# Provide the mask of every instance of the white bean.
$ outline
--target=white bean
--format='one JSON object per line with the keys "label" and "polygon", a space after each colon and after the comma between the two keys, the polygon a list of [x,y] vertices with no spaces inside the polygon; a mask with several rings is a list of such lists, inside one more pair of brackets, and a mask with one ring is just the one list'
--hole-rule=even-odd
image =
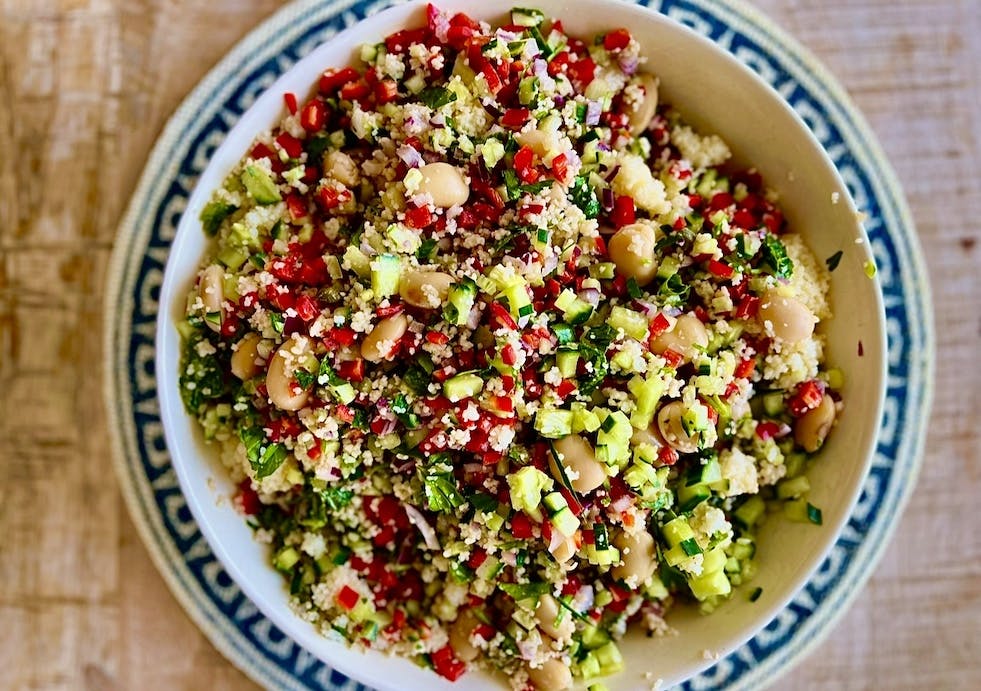
{"label": "white bean", "polygon": [[[212,264],[205,268],[201,274],[199,282],[198,291],[203,304],[205,315],[222,314],[224,297],[223,290],[224,270],[220,265]],[[206,318],[205,322],[212,331],[219,332],[221,327],[220,319],[216,322]]]}
{"label": "white bean", "polygon": [[404,314],[399,313],[378,322],[361,344],[361,356],[370,362],[378,362],[389,357],[395,346],[405,333],[408,327],[408,319]]}
{"label": "white bean", "polygon": [[797,419],[794,425],[794,433],[795,441],[808,452],[813,453],[821,447],[836,418],[836,407],[831,395],[825,394],[820,404]]}
{"label": "white bean", "polygon": [[454,277],[443,272],[431,271],[410,271],[402,275],[399,288],[400,295],[405,302],[417,307],[431,309],[437,308],[445,301]]}
{"label": "white bean", "polygon": [[613,540],[615,546],[619,549],[621,556],[621,563],[612,569],[613,577],[619,580],[635,579],[635,585],[644,584],[653,574],[656,566],[655,561],[654,539],[648,531],[644,530],[634,533],[621,532]]}
{"label": "white bean", "polygon": [[668,445],[681,453],[695,453],[698,449],[697,437],[689,436],[682,423],[682,416],[685,410],[684,404],[680,401],[673,401],[663,406],[658,413],[657,422],[661,433]]}
{"label": "white bean", "polygon": [[469,197],[469,187],[460,170],[454,165],[444,162],[435,162],[423,166],[419,169],[422,174],[423,178],[418,187],[418,193],[431,195],[435,207],[446,208],[464,204]]}
{"label": "white bean", "polygon": [[615,263],[618,271],[627,278],[633,278],[640,287],[651,282],[656,275],[658,263],[654,256],[654,250],[658,237],[658,230],[649,223],[639,222],[625,226],[617,231],[607,243],[609,258]]}
{"label": "white bean", "polygon": [[548,660],[539,668],[528,667],[529,678],[537,691],[562,691],[571,687],[573,681],[571,672],[568,667],[559,660],[554,658]]}
{"label": "white bean", "polygon": [[651,350],[655,353],[660,355],[669,349],[682,356],[684,362],[690,361],[707,347],[709,340],[709,335],[702,321],[692,314],[684,314],[679,316],[672,328],[662,333],[651,342]]}
{"label": "white bean", "polygon": [[243,381],[249,380],[257,375],[260,369],[258,348],[261,338],[256,332],[249,332],[237,344],[236,348],[231,356],[230,363],[232,374]]}
{"label": "white bean", "polygon": [[636,137],[646,130],[656,112],[658,104],[658,79],[652,75],[644,73],[637,75],[637,83],[644,88],[645,94],[643,98],[628,115],[631,134]]}
{"label": "white bean", "polygon": [[790,344],[797,343],[811,336],[817,320],[807,307],[798,300],[780,295],[777,291],[770,290],[761,299],[758,315],[758,319],[772,335]]}
{"label": "white bean", "polygon": [[325,176],[331,176],[351,189],[358,184],[360,180],[360,172],[357,165],[351,157],[346,153],[337,150],[333,150],[325,154],[323,163]]}
{"label": "white bean", "polygon": [[450,625],[448,633],[449,642],[457,658],[467,663],[477,658],[480,652],[471,642],[471,637],[474,631],[481,623],[472,609],[465,609],[460,611],[456,620]]}
{"label": "white bean", "polygon": [[657,448],[667,445],[657,426],[653,424],[647,428],[641,429],[635,429],[631,438],[631,444],[634,446],[639,446],[642,444],[648,444]]}
{"label": "white bean", "polygon": [[542,631],[555,640],[565,640],[570,639],[575,630],[575,623],[571,613],[563,608],[551,594],[545,594],[539,601],[535,614],[536,620]]}
{"label": "white bean", "polygon": [[[562,462],[574,491],[584,495],[602,485],[607,476],[604,465],[596,459],[592,446],[582,436],[573,434],[562,438],[554,443],[554,448],[561,456]],[[554,457],[550,457],[550,469],[553,476],[561,482],[561,474]]]}
{"label": "white bean", "polygon": [[303,336],[295,335],[283,343],[272,357],[266,375],[266,387],[270,401],[277,407],[283,410],[295,411],[303,407],[306,403],[309,396],[309,390],[298,390],[294,388],[294,374],[311,356],[309,339]]}

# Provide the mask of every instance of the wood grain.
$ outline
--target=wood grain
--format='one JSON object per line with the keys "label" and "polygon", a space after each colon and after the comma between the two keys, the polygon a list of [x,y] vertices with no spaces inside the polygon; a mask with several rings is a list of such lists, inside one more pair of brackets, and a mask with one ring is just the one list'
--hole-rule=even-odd
{"label": "wood grain", "polygon": [[[278,6],[275,0],[0,0],[0,500],[0,689],[248,689],[254,686],[217,653],[190,622],[155,571],[122,505],[111,467],[101,397],[101,304],[105,271],[116,226],[154,140],[180,100],[233,43]],[[756,4],[809,47],[840,78],[869,120],[906,188],[931,274],[939,348],[936,392],[925,464],[915,493],[880,566],[834,633],[775,687],[795,689],[981,689],[981,535],[974,512],[981,492],[981,443],[976,416],[981,388],[981,236],[981,80],[981,4],[975,0],[757,0]]]}

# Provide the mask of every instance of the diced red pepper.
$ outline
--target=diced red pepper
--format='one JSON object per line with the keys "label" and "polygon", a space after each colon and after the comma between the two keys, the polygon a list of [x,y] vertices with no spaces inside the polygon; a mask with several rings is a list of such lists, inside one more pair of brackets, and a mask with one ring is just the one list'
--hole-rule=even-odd
{"label": "diced red pepper", "polygon": [[734,376],[737,378],[748,378],[754,372],[756,365],[756,357],[749,357],[740,361],[734,371]]}
{"label": "diced red pepper", "polygon": [[651,342],[670,328],[671,324],[667,317],[660,311],[651,322],[649,328],[649,341]]}
{"label": "diced red pepper", "polygon": [[449,341],[449,336],[444,333],[436,331],[428,331],[426,335],[426,339],[429,343],[437,345],[443,345]]}
{"label": "diced red pepper", "polygon": [[442,648],[432,653],[431,657],[434,669],[436,673],[451,681],[455,681],[467,671],[467,665],[456,658],[450,645],[447,645]]}
{"label": "diced red pepper", "polygon": [[513,412],[514,408],[514,402],[512,398],[507,396],[495,396],[493,400],[494,402],[494,408],[500,412],[507,413]]}
{"label": "diced red pepper", "polygon": [[714,194],[710,201],[709,207],[711,211],[715,211],[727,208],[735,203],[732,194],[725,192],[721,192]]}
{"label": "diced red pepper", "polygon": [[511,519],[511,532],[514,537],[518,539],[530,539],[533,535],[533,524],[530,518],[522,512],[516,512]]}
{"label": "diced red pepper", "polygon": [[596,68],[596,64],[592,59],[587,57],[567,64],[567,72],[577,88],[581,91],[593,80]]}
{"label": "diced red pepper", "polygon": [[658,459],[661,465],[670,466],[675,464],[679,458],[678,452],[674,449],[666,445],[659,448],[658,453]]}
{"label": "diced red pepper", "polygon": [[463,26],[451,25],[447,32],[447,43],[457,50],[462,50],[470,39],[476,35],[477,31],[471,27]]}
{"label": "diced red pepper", "polygon": [[350,611],[358,604],[360,597],[359,593],[349,586],[345,585],[341,589],[336,596],[337,603],[345,610]]}
{"label": "diced red pepper", "polygon": [[512,366],[517,362],[517,355],[514,348],[511,344],[507,344],[501,351],[501,357],[502,361],[505,365]]}
{"label": "diced red pepper", "polygon": [[553,158],[551,166],[553,174],[556,180],[562,183],[568,182],[569,170],[568,159],[564,153]]}
{"label": "diced red pepper", "polygon": [[824,384],[821,380],[812,379],[799,384],[793,395],[791,395],[787,401],[787,405],[789,410],[794,417],[800,417],[810,410],[818,407],[821,403],[825,394],[824,389]]}
{"label": "diced red pepper", "polygon": [[295,115],[298,111],[298,105],[297,98],[295,94],[291,92],[285,92],[284,95],[284,102],[286,107],[288,111],[291,115]]}
{"label": "diced red pepper", "polygon": [[757,425],[755,433],[760,440],[765,441],[775,437],[780,432],[780,424],[776,422],[767,420],[759,422]]}
{"label": "diced red pepper", "polygon": [[278,157],[276,156],[274,151],[265,144],[260,142],[253,147],[250,153],[251,158],[258,160],[264,158],[269,158],[270,160],[278,162]]}
{"label": "diced red pepper", "polygon": [[336,69],[332,68],[325,71],[321,76],[319,80],[319,91],[326,95],[332,95],[344,85],[357,80],[360,76],[356,69],[350,67],[346,67],[341,69]]}
{"label": "diced red pepper", "polygon": [[305,104],[300,114],[300,123],[304,130],[308,132],[315,133],[323,129],[327,118],[327,108],[326,104],[318,99],[312,99]]}
{"label": "diced red pepper", "polygon": [[724,263],[714,259],[710,259],[707,265],[708,271],[712,274],[723,279],[731,279],[735,273],[732,267]]}
{"label": "diced red pepper", "polygon": [[497,301],[491,303],[489,310],[492,329],[504,327],[510,330],[517,330],[518,326],[516,322],[509,312],[507,308]]}
{"label": "diced red pepper", "polygon": [[350,200],[352,196],[350,191],[346,189],[338,189],[331,185],[327,184],[318,188],[315,194],[315,198],[325,210],[333,209]]}
{"label": "diced red pepper", "polygon": [[357,81],[348,83],[341,87],[339,94],[342,99],[352,101],[357,101],[362,99],[369,95],[372,91],[371,86],[364,81]]}
{"label": "diced red pepper", "polygon": [[480,74],[484,76],[488,90],[492,95],[496,95],[501,90],[503,83],[499,75],[491,64],[485,60],[483,65],[480,70]]}
{"label": "diced red pepper", "polygon": [[621,28],[610,32],[605,35],[603,41],[604,48],[609,51],[617,50],[621,50],[627,47],[631,41],[631,36],[628,30]]}
{"label": "diced red pepper", "polygon": [[684,359],[682,355],[672,349],[668,348],[662,354],[662,356],[670,367],[677,368]]}
{"label": "diced red pepper", "polygon": [[419,28],[417,29],[407,29],[398,31],[388,36],[385,40],[385,45],[389,53],[397,53],[405,51],[414,43],[424,43],[427,37],[427,28]]}
{"label": "diced red pepper", "polygon": [[297,221],[307,216],[308,212],[306,200],[300,195],[293,193],[286,196],[286,204],[290,217],[293,221]]}
{"label": "diced red pepper", "polygon": [[358,358],[341,362],[338,368],[338,375],[342,378],[350,382],[360,382],[364,380],[365,366],[363,358]]}
{"label": "diced red pepper", "polygon": [[238,501],[243,513],[248,516],[257,514],[262,508],[262,503],[256,491],[253,487],[250,479],[246,478],[239,484]]}
{"label": "diced red pepper", "polygon": [[346,405],[340,404],[336,406],[334,414],[337,419],[348,424],[354,421],[355,417],[354,412]]}
{"label": "diced red pepper", "polygon": [[533,165],[534,157],[534,152],[529,146],[522,146],[514,155],[514,166],[516,174],[523,183],[531,183],[537,180],[539,176]]}
{"label": "diced red pepper", "polygon": [[277,144],[286,152],[288,157],[294,159],[299,157],[303,152],[303,146],[301,141],[287,132],[283,132],[276,137]]}
{"label": "diced red pepper", "polygon": [[760,298],[750,295],[745,295],[740,300],[737,306],[735,313],[736,318],[743,319],[750,319],[756,316],[758,312],[760,303]]}
{"label": "diced red pepper", "polygon": [[513,108],[505,111],[500,120],[500,124],[504,127],[514,130],[521,129],[530,117],[530,111],[526,108]]}
{"label": "diced red pepper", "polygon": [[757,225],[757,221],[755,216],[751,211],[744,209],[738,209],[733,215],[732,225],[738,228],[749,230],[754,229]]}
{"label": "diced red pepper", "polygon": [[494,627],[488,624],[480,624],[474,631],[474,635],[481,638],[486,641],[492,640],[497,633]]}
{"label": "diced red pepper", "polygon": [[422,229],[431,225],[434,219],[430,210],[426,207],[414,207],[406,210],[405,215],[405,222],[408,227],[415,229]]}
{"label": "diced red pepper", "polygon": [[398,86],[394,80],[382,80],[375,85],[374,90],[376,102],[380,105],[395,101],[398,97]]}
{"label": "diced red pepper", "polygon": [[574,381],[567,379],[563,379],[555,388],[555,392],[559,397],[560,399],[564,399],[578,388]]}
{"label": "diced red pepper", "polygon": [[611,222],[618,228],[634,223],[636,219],[636,214],[634,202],[632,198],[628,196],[619,196],[614,199],[614,207],[610,215]]}
{"label": "diced red pepper", "polygon": [[344,326],[342,327],[334,327],[328,330],[324,339],[324,343],[328,350],[333,350],[339,347],[343,347],[353,345],[357,336],[355,331],[349,327]]}
{"label": "diced red pepper", "polygon": [[299,317],[305,322],[309,322],[316,318],[320,313],[320,308],[316,299],[308,295],[303,294],[298,296],[295,302],[294,307]]}

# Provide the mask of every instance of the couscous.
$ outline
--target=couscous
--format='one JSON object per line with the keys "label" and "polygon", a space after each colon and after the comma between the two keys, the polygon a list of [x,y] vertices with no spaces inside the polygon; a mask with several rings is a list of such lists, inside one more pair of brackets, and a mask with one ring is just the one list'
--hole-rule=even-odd
{"label": "couscous", "polygon": [[663,616],[678,600],[697,602],[707,612],[754,576],[755,528],[778,502],[790,518],[821,524],[804,471],[840,412],[840,373],[825,369],[819,323],[830,318],[827,272],[790,228],[757,171],[733,169],[724,140],[694,130],[658,98],[656,65],[647,64],[629,30],[616,28],[584,42],[535,9],[514,9],[509,26],[494,27],[429,6],[428,23],[362,47],[359,66],[327,69],[308,99],[285,93],[282,124],[259,138],[203,211],[201,223],[216,243],[187,300],[180,390],[240,488],[236,500],[285,578],[298,615],[351,644],[410,656],[452,681],[476,665],[502,671],[515,689],[563,689],[622,669],[617,641],[630,626],[657,634],[668,629]]}

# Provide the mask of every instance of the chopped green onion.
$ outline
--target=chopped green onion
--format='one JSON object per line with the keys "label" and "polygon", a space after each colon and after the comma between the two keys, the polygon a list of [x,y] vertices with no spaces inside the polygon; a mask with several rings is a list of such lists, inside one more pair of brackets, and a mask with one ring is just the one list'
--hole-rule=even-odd
{"label": "chopped green onion", "polygon": [[806,508],[808,521],[816,525],[822,525],[823,521],[822,512],[820,508],[816,507],[809,503],[807,503]]}

